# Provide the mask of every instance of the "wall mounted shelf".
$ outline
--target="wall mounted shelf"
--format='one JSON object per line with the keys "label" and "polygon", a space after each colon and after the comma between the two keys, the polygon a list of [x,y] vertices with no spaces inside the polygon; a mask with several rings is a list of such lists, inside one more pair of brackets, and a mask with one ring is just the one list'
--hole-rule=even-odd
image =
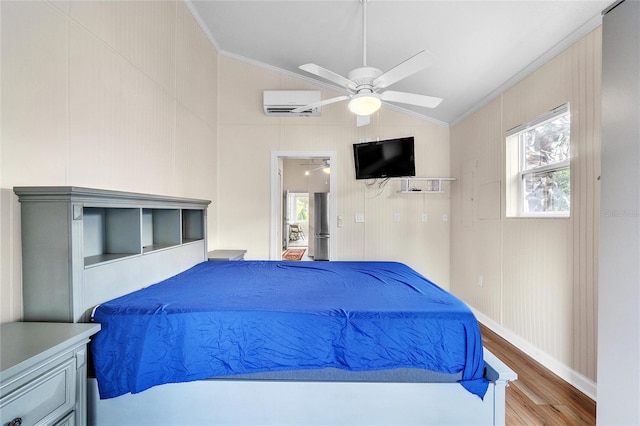
{"label": "wall mounted shelf", "polygon": [[[400,193],[413,194],[430,193],[428,194],[444,193],[443,186],[443,182],[455,181],[455,178],[445,177],[408,177],[406,178],[394,178],[394,180],[400,180],[401,186]],[[413,185],[411,184],[415,182],[420,182],[419,184]]]}

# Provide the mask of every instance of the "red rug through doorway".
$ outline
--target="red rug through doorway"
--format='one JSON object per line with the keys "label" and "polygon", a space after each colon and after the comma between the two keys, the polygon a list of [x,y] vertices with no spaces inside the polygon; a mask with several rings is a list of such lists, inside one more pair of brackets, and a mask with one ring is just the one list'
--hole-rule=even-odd
{"label": "red rug through doorway", "polygon": [[306,250],[307,249],[301,248],[292,248],[284,251],[282,255],[282,259],[285,260],[301,260]]}

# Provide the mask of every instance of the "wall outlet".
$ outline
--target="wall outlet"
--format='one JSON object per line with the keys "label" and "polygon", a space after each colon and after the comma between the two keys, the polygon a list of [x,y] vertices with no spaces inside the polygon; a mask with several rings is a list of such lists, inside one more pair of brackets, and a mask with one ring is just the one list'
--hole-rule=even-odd
{"label": "wall outlet", "polygon": [[421,216],[421,221],[423,222],[427,222],[428,218],[428,217],[427,213],[422,213]]}
{"label": "wall outlet", "polygon": [[355,222],[358,223],[364,223],[365,219],[364,214],[362,213],[356,213],[355,216]]}
{"label": "wall outlet", "polygon": [[446,213],[442,215],[442,220],[443,222],[447,222],[448,220],[448,216]]}
{"label": "wall outlet", "polygon": [[393,217],[393,221],[396,222],[400,222],[401,217],[400,214],[401,213],[394,213]]}
{"label": "wall outlet", "polygon": [[478,280],[478,285],[479,287],[483,287],[483,275],[479,275]]}

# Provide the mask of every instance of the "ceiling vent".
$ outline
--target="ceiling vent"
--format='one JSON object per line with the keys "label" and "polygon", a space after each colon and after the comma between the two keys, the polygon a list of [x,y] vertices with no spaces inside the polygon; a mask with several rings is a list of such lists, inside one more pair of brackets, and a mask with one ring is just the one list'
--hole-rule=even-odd
{"label": "ceiling vent", "polygon": [[320,91],[308,90],[265,90],[263,96],[264,113],[269,116],[291,117],[296,116],[306,116],[311,117],[320,116],[321,110],[320,106],[297,112],[291,112],[295,109],[321,101],[321,95]]}

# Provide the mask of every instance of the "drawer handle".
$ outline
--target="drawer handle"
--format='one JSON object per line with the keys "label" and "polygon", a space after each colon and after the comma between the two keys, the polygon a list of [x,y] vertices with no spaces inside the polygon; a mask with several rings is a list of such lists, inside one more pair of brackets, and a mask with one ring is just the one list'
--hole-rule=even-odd
{"label": "drawer handle", "polygon": [[19,417],[17,417],[7,424],[7,426],[21,426],[22,422],[22,419]]}

